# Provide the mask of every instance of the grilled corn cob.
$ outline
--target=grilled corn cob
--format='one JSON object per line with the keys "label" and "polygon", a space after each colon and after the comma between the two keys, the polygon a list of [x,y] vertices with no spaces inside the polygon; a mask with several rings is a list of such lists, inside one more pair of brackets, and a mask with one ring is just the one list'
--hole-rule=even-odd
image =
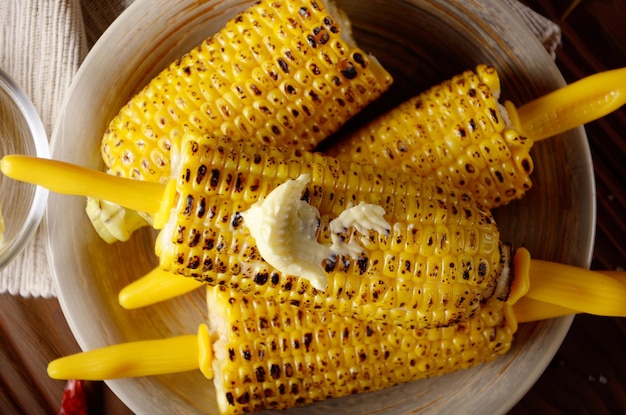
{"label": "grilled corn cob", "polygon": [[[260,145],[247,141],[188,134],[183,141],[176,178],[166,185],[122,179],[92,171],[81,190],[73,172],[65,173],[65,164],[52,173],[14,156],[2,159],[2,171],[7,175],[47,186],[56,191],[82,192],[86,195],[104,195],[108,192],[115,200],[137,210],[155,213],[155,227],[160,229],[156,249],[162,268],[212,284],[224,285],[283,303],[336,312],[342,315],[418,327],[437,327],[468,319],[478,311],[480,303],[494,295],[498,282],[509,277],[504,268],[498,229],[491,213],[475,203],[468,195],[440,184],[411,175],[353,163],[342,163],[324,155]],[[266,216],[252,216],[266,222],[266,230],[281,236],[279,240],[267,239],[267,231],[251,235],[254,224],[247,223],[245,218],[255,205],[275,200],[272,194],[279,186],[301,185],[302,191],[288,192],[289,198],[278,199],[279,212],[261,208]],[[280,250],[295,265],[314,272],[294,275],[282,270],[282,263],[268,264],[263,252],[274,254]],[[130,195],[123,192],[120,183],[130,185]],[[298,228],[289,227],[297,217],[302,220]],[[497,295],[506,296],[506,281]],[[370,221],[368,211],[382,216]],[[39,160],[45,166],[58,165],[51,161]],[[71,180],[63,180],[64,173],[73,176]]]}
{"label": "grilled corn cob", "polygon": [[[443,374],[477,365],[494,359],[509,349],[517,326],[513,317],[508,315],[509,306],[494,298],[488,301],[472,320],[445,328],[412,330],[341,317],[331,313],[308,311],[249,296],[223,286],[210,286],[206,288],[210,329],[201,326],[198,336],[184,336],[163,340],[118,345],[59,359],[50,363],[47,373],[54,378],[107,379],[187,370],[193,365],[214,381],[219,413],[233,415],[266,410],[280,410],[357,393],[380,390],[398,384]],[[178,362],[168,362],[172,355]]]}
{"label": "grilled corn cob", "polygon": [[[591,271],[580,268],[535,259],[531,260],[529,252],[522,247],[516,251],[514,262],[514,271],[511,286],[509,290],[507,302],[514,306],[515,315],[518,322],[534,321],[580,313],[587,313],[604,316],[626,316],[626,303],[622,302],[626,295],[626,273],[622,271]],[[119,302],[126,310],[147,306],[185,294],[204,285],[196,280],[178,277],[173,274],[158,268],[152,272],[128,285],[121,290],[118,297]],[[505,245],[505,253],[509,250],[509,246]]]}
{"label": "grilled corn cob", "polygon": [[498,101],[500,92],[500,80],[494,67],[479,64],[475,72],[467,71],[444,82],[405,102],[361,128],[328,150],[328,154],[344,160],[370,163],[387,168],[398,168],[424,177],[428,176],[470,192],[483,205],[491,208],[499,206],[522,196],[531,186],[530,174],[533,170],[533,162],[529,153],[533,143],[518,131],[510,126]]}
{"label": "grilled corn cob", "polygon": [[530,176],[534,167],[530,153],[533,143],[599,118],[621,107],[626,101],[626,68],[598,73],[536,99],[518,108],[509,101],[499,105],[500,81],[495,68],[481,63],[474,72],[467,71],[435,86],[417,96],[406,101],[358,130],[327,151],[331,155],[341,159],[369,163],[388,168],[399,168],[412,173],[436,178],[472,193],[477,200],[489,209],[501,206],[521,197],[532,187]]}
{"label": "grilled corn cob", "polygon": [[[626,289],[623,273],[605,275],[564,265],[531,260],[527,250],[517,249],[513,264],[515,277],[509,298],[504,302],[496,298],[487,300],[473,319],[443,328],[415,330],[341,317],[331,313],[298,309],[268,301],[222,286],[207,286],[207,300],[210,329],[201,324],[197,335],[182,336],[170,339],[122,344],[62,358],[50,363],[48,373],[55,378],[105,379],[200,369],[207,378],[213,378],[220,412],[224,414],[236,414],[267,409],[283,409],[355,393],[379,390],[401,383],[444,374],[492,360],[509,349],[519,322],[563,315],[562,305],[571,305],[570,314],[580,311],[625,316],[626,312],[622,299]],[[144,285],[143,296],[160,295],[151,285]],[[547,296],[550,304],[533,299]],[[585,298],[577,298],[574,292],[579,292]]]}
{"label": "grilled corn cob", "polygon": [[[306,0],[262,0],[228,22],[223,29],[173,63],[156,77],[124,106],[110,123],[102,139],[101,151],[108,173],[147,181],[166,182],[170,175],[170,150],[187,130],[228,135],[234,139],[250,139],[258,142],[307,150],[311,150],[390,86],[392,78],[373,56],[369,56],[356,46],[349,32],[349,22],[341,12],[325,7],[325,2]],[[99,202],[91,200],[88,209],[95,226],[108,242],[114,241],[119,233],[126,239],[133,229],[118,231],[120,223],[112,224],[100,216]],[[115,213],[116,218],[124,218],[123,214]]]}

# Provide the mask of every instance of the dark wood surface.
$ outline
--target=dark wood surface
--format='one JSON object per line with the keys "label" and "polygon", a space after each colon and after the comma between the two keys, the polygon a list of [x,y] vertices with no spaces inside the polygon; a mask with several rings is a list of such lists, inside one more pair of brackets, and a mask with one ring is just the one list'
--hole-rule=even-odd
{"label": "dark wood surface", "polygon": [[[562,346],[543,375],[522,400],[509,412],[513,415],[534,414],[626,414],[626,319],[577,316],[571,329]],[[51,359],[79,351],[56,300],[23,298],[0,294],[0,414],[53,414],[58,412],[65,382],[49,379],[46,374],[46,366]],[[566,80],[570,82],[600,71],[626,66],[626,0],[582,0],[567,17],[561,18],[571,0],[536,1],[524,0],[526,4],[559,24],[563,32],[563,44],[557,52],[556,62]],[[586,126],[595,166],[598,204],[598,225],[592,269],[623,269],[626,259],[626,108]],[[100,382],[92,382],[87,385],[93,403],[90,414],[127,414],[131,412]]]}

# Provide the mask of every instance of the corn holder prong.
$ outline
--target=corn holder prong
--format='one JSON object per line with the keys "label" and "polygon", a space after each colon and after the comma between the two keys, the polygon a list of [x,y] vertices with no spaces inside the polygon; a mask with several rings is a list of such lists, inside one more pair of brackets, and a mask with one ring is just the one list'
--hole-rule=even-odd
{"label": "corn holder prong", "polygon": [[[519,120],[519,129],[536,142],[598,119],[616,110],[626,103],[626,68],[622,68],[598,73],[584,78],[536,99],[516,109]],[[506,109],[510,109],[510,103]]]}

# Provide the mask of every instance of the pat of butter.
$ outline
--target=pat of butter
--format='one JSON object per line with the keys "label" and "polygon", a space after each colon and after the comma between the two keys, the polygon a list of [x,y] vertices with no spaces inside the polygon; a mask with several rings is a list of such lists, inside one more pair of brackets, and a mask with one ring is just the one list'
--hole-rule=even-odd
{"label": "pat of butter", "polygon": [[357,242],[344,242],[340,235],[352,226],[363,235],[371,231],[388,234],[391,228],[384,218],[384,209],[377,205],[362,203],[347,209],[330,222],[331,238],[331,247],[317,242],[317,233],[320,223],[320,212],[302,199],[302,194],[311,177],[307,174],[302,174],[297,179],[287,181],[276,188],[265,198],[257,202],[242,214],[245,224],[255,240],[260,253],[264,260],[278,270],[283,273],[308,279],[317,290],[324,290],[328,284],[322,264],[325,259],[334,259],[338,255],[348,255],[356,259],[362,254],[363,249]]}

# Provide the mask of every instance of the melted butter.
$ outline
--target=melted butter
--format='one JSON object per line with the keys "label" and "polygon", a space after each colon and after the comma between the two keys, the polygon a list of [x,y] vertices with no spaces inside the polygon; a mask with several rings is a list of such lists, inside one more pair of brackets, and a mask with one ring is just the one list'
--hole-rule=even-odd
{"label": "melted butter", "polygon": [[357,259],[364,250],[357,242],[344,242],[340,235],[352,227],[363,234],[373,231],[389,234],[390,227],[384,218],[384,209],[380,206],[363,203],[345,210],[336,218],[330,222],[332,246],[327,246],[317,242],[317,233],[320,223],[320,214],[318,210],[300,198],[311,177],[307,174],[303,174],[294,180],[290,180],[277,187],[265,198],[252,205],[242,216],[246,225],[256,242],[260,253],[265,261],[283,273],[308,279],[316,289],[323,290],[327,287],[327,281],[322,264],[325,259],[332,259],[339,255],[347,255]]}

